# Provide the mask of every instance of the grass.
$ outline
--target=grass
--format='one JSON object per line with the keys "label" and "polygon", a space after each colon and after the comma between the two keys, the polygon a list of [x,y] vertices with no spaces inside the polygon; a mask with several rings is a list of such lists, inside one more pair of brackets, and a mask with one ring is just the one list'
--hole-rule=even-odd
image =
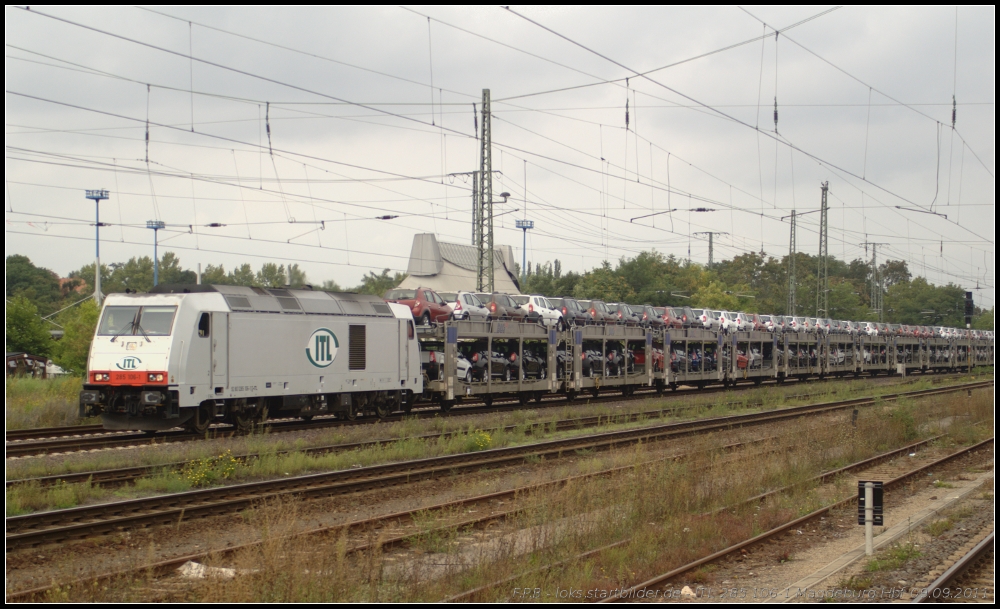
{"label": "grass", "polygon": [[[158,600],[209,602],[362,602],[429,602],[508,577],[518,578],[507,588],[490,591],[478,600],[510,602],[512,587],[605,590],[631,585],[766,530],[831,501],[805,481],[838,465],[846,458],[859,459],[880,452],[881,447],[904,445],[913,429],[923,435],[931,418],[923,409],[947,412],[970,405],[963,395],[960,406],[938,397],[927,401],[924,409],[906,403],[861,411],[857,427],[821,425],[797,425],[796,432],[731,453],[708,450],[718,441],[706,435],[685,439],[684,451],[703,451],[690,461],[649,463],[651,446],[639,445],[626,450],[590,455],[550,468],[549,476],[561,476],[632,464],[627,473],[585,480],[530,497],[528,508],[514,518],[493,528],[490,537],[474,536],[461,529],[440,526],[450,515],[426,513],[419,518],[410,553],[382,551],[379,531],[368,532],[373,549],[359,556],[346,556],[347,538],[281,538],[299,522],[296,502],[275,500],[247,512],[231,526],[244,528],[248,539],[264,538],[264,544],[224,562],[209,560],[209,565],[241,568],[243,575],[224,581],[195,582],[178,596]],[[102,602],[148,600],[150,587],[138,580],[74,598]],[[793,490],[760,504],[709,516],[705,513],[787,484],[798,484]],[[621,546],[585,560],[574,560],[580,553],[625,540]],[[864,576],[841,583],[846,589],[869,589],[874,580]],[[881,560],[913,558],[912,549],[902,548]],[[714,579],[710,567],[689,574],[698,581]],[[566,560],[563,567],[541,571],[539,567]],[[460,440],[466,443],[478,429],[473,427]],[[491,440],[507,442],[517,439],[492,436]],[[489,482],[469,479],[467,486]]]}
{"label": "grass", "polygon": [[[196,487],[297,475],[505,447],[606,431],[626,429],[674,420],[714,416],[850,397],[861,393],[898,391],[892,386],[873,387],[862,381],[842,384],[824,383],[809,387],[809,397],[795,397],[803,388],[769,387],[738,392],[724,402],[713,396],[692,396],[684,403],[652,399],[622,404],[597,404],[541,410],[520,410],[475,417],[475,424],[464,417],[405,419],[398,422],[311,431],[309,438],[265,434],[203,442],[163,445],[152,448],[23,459],[8,463],[7,478],[12,479],[140,465],[155,466],[167,463],[188,462],[182,470],[161,469],[121,489],[105,489],[86,483],[61,485],[59,491],[17,484],[7,490],[7,516],[92,502],[185,491]],[[856,429],[846,425],[831,429],[835,442],[822,450],[822,458],[842,465],[857,459],[859,454],[880,452],[895,444],[899,437],[911,441],[928,422],[927,410],[903,399],[890,408],[863,409]],[[974,423],[992,418],[991,392],[977,391],[970,400],[963,397],[956,408],[974,411],[972,416],[958,417],[962,437],[982,436],[986,430]],[[380,438],[399,438],[395,442],[343,453],[312,454],[301,452],[305,447],[366,441]],[[555,420],[600,415],[606,422],[599,427],[554,432]],[[629,423],[616,422],[629,413],[649,411],[667,406],[679,409],[659,420],[647,418]],[[453,436],[436,439],[418,439],[406,436],[449,431]],[[798,476],[794,463],[787,463],[786,475]],[[514,430],[482,430],[512,424]],[[234,455],[258,454],[250,460]],[[539,463],[541,458],[531,457],[528,463]],[[579,456],[588,456],[588,451],[578,451]],[[749,404],[764,404],[749,409]],[[929,386],[929,379],[920,379]]]}
{"label": "grass", "polygon": [[911,543],[895,545],[887,551],[880,553],[882,556],[869,560],[864,569],[869,572],[873,572],[894,570],[898,569],[911,559],[919,557],[923,554]]}
{"label": "grass", "polygon": [[80,419],[79,414],[79,393],[82,389],[82,381],[81,377],[63,376],[51,379],[39,379],[28,377],[7,377],[5,387],[6,409],[5,422],[7,430],[16,430],[43,427],[65,426],[83,424],[93,424],[101,422],[96,418]]}
{"label": "grass", "polygon": [[[424,554],[394,557],[377,550],[356,559],[344,558],[327,547],[302,548],[302,542],[276,541],[271,554],[264,550],[249,552],[226,564],[249,570],[247,576],[194,587],[185,600],[245,602],[262,600],[287,602],[342,601],[421,602],[438,601],[460,591],[516,575],[516,586],[543,589],[609,589],[629,586],[777,525],[821,504],[815,489],[806,484],[760,505],[706,517],[701,514],[783,485],[803,481],[830,467],[844,440],[823,426],[804,426],[799,433],[733,454],[706,452],[688,462],[660,462],[639,467],[649,456],[647,447],[636,447],[617,457],[638,465],[626,475],[590,479],[536,496],[528,509],[504,525],[486,541],[463,543],[463,530],[432,530],[432,516],[420,525],[426,531],[413,541]],[[906,444],[910,426],[893,408],[906,408],[918,425],[922,417],[910,406],[887,407],[884,418],[868,421],[851,435],[858,458],[873,455],[882,444]],[[573,560],[579,553],[625,539],[624,544],[586,560]],[[883,561],[904,561],[917,555],[911,546],[892,549]],[[498,589],[485,594],[480,601],[510,601],[510,589]],[[691,438],[689,450],[711,447],[711,438]],[[707,567],[689,575],[696,583],[713,579]],[[870,587],[871,578],[857,578],[847,585],[855,590]],[[537,567],[566,560],[564,567],[539,571]],[[599,455],[592,458],[605,466],[611,456]]]}
{"label": "grass", "polygon": [[943,519],[931,523],[925,527],[925,532],[932,537],[937,537],[950,530],[953,528],[953,523],[951,519]]}

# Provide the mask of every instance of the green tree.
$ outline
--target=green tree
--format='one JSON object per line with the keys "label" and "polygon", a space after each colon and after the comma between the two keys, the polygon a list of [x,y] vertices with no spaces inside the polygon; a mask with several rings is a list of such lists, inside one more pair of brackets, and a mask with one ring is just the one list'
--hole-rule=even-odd
{"label": "green tree", "polygon": [[210,285],[224,285],[229,284],[229,278],[227,275],[223,265],[217,265],[208,264],[203,271],[202,276],[202,283]]}
{"label": "green tree", "polygon": [[853,284],[847,279],[840,277],[830,277],[829,306],[829,317],[838,320],[861,320],[867,318],[871,312],[863,305],[860,295],[856,292]]}
{"label": "green tree", "polygon": [[573,293],[577,299],[598,299],[607,302],[627,302],[635,296],[635,292],[624,277],[619,276],[612,270],[609,263],[605,261],[602,267],[596,268],[582,276],[575,286]]}
{"label": "green tree", "polygon": [[47,323],[39,316],[37,308],[32,302],[22,295],[18,295],[8,300],[6,308],[6,336],[5,345],[7,352],[25,352],[29,354],[45,357],[49,357],[52,349],[52,341]]}
{"label": "green tree", "polygon": [[86,370],[91,343],[93,339],[99,316],[100,310],[93,300],[88,300],[68,310],[59,318],[64,328],[64,336],[58,343],[54,359],[57,364],[67,370],[77,374],[83,374]]}
{"label": "green tree", "polygon": [[283,287],[288,284],[287,278],[284,265],[278,265],[274,263],[264,263],[256,276],[256,284],[265,287]]}
{"label": "green tree", "polygon": [[993,330],[995,321],[995,307],[992,307],[988,310],[980,310],[978,314],[973,319],[972,328],[980,330]]}
{"label": "green tree", "polygon": [[335,292],[340,292],[344,291],[335,280],[325,280],[320,288],[324,291]]}
{"label": "green tree", "polygon": [[[85,287],[83,291],[86,294],[93,294],[95,288],[94,284],[95,272],[95,263],[90,263],[77,270],[70,273],[69,277],[82,282]],[[102,292],[105,294],[109,293],[106,287],[110,281],[112,270],[107,264],[101,264],[101,274]]]}
{"label": "green tree", "polygon": [[905,261],[892,260],[888,260],[879,267],[879,272],[887,289],[896,284],[906,282],[911,279],[911,274]]}
{"label": "green tree", "polygon": [[889,322],[917,325],[944,325],[952,327],[964,327],[964,291],[961,287],[950,284],[943,286],[936,286],[929,284],[924,277],[918,277],[910,281],[897,282],[888,289],[885,298],[885,305]]}
{"label": "green tree", "polygon": [[[145,256],[140,258],[133,257],[124,263],[113,263],[108,266],[113,270],[107,283],[102,282],[102,290],[105,294],[122,293],[128,290],[136,292],[148,292],[153,286],[153,260],[149,257]],[[171,283],[163,280],[161,273],[161,283]]]}
{"label": "green tree", "polygon": [[740,311],[740,299],[733,295],[726,285],[719,281],[714,281],[699,289],[692,297],[690,306],[698,308],[705,308],[715,310],[719,310]]}
{"label": "green tree", "polygon": [[373,271],[369,271],[367,275],[364,276],[360,285],[352,290],[358,293],[383,296],[385,292],[396,287],[406,278],[406,274],[398,272],[390,276],[390,271],[387,267],[381,274],[376,275]]}
{"label": "green tree", "polygon": [[180,259],[172,252],[165,252],[160,259],[159,270],[159,283],[164,284],[194,284],[197,280],[197,274],[195,271],[183,269],[180,265]]}
{"label": "green tree", "polygon": [[301,288],[309,284],[306,274],[297,263],[288,265],[288,285],[293,288]]}
{"label": "green tree", "polygon": [[58,310],[62,297],[59,278],[55,273],[47,269],[35,266],[26,256],[18,255],[11,255],[6,257],[6,273],[5,278],[7,298],[17,295],[21,295],[34,303],[40,315],[47,315]]}
{"label": "green tree", "polygon": [[257,276],[253,271],[249,264],[244,263],[229,273],[226,283],[230,285],[245,286],[249,287],[262,285],[258,280]]}

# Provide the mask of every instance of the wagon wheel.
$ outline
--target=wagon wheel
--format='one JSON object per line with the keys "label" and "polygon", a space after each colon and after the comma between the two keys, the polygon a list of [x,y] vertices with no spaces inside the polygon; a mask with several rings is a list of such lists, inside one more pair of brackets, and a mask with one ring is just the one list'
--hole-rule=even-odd
{"label": "wagon wheel", "polygon": [[488,394],[483,397],[483,402],[486,407],[491,407],[493,403],[493,396],[490,394]]}
{"label": "wagon wheel", "polygon": [[595,398],[599,397],[599,390],[596,386],[591,389],[592,396]]}
{"label": "wagon wheel", "polygon": [[531,398],[531,394],[527,392],[522,392],[518,394],[519,402],[522,406],[528,404]]}
{"label": "wagon wheel", "polygon": [[540,391],[534,393],[534,401],[537,403],[543,402],[542,401],[544,394],[544,393]]}

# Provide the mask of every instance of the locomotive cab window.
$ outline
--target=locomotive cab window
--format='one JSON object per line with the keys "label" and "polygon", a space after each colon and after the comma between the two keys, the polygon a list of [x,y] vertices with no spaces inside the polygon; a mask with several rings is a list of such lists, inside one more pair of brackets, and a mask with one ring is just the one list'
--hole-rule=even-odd
{"label": "locomotive cab window", "polygon": [[210,333],[210,314],[206,312],[201,314],[198,325],[198,337],[208,337]]}
{"label": "locomotive cab window", "polygon": [[170,335],[173,322],[177,307],[175,306],[146,306],[142,308],[139,318],[138,331],[150,336],[166,336]]}
{"label": "locomotive cab window", "polygon": [[109,306],[104,309],[98,333],[100,335],[113,335],[170,336],[177,306]]}
{"label": "locomotive cab window", "polygon": [[108,306],[105,307],[98,334],[101,335],[108,335],[131,334],[140,307],[136,306]]}

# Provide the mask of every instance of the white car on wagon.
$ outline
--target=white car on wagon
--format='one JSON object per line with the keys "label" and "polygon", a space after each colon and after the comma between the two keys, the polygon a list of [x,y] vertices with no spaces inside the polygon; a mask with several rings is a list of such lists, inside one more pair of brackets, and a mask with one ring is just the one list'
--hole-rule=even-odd
{"label": "white car on wagon", "polygon": [[452,313],[451,317],[456,320],[486,321],[490,315],[490,310],[480,301],[476,295],[470,292],[459,292],[455,293],[447,292],[438,292],[438,295],[442,297],[452,309]]}
{"label": "white car on wagon", "polygon": [[544,326],[549,327],[557,327],[561,329],[565,327],[565,323],[560,323],[563,318],[561,311],[552,306],[544,296],[538,295],[511,295],[510,298],[523,310],[530,314],[532,312],[538,313]]}

